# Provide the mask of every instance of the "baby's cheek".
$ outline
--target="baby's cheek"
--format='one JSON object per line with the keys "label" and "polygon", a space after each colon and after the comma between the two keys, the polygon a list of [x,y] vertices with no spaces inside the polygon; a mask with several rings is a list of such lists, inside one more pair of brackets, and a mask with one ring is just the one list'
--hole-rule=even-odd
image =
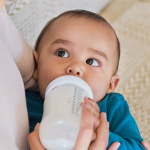
{"label": "baby's cheek", "polygon": [[97,88],[95,85],[95,89],[92,91],[94,91],[93,94],[93,98],[95,102],[99,102],[100,101],[104,98],[106,94],[106,90],[103,90],[105,89],[98,86]]}

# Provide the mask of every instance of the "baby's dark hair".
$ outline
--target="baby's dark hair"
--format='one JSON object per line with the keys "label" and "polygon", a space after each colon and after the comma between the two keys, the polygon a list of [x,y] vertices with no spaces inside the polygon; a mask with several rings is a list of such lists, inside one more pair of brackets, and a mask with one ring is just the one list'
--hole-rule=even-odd
{"label": "baby's dark hair", "polygon": [[79,18],[83,17],[83,18],[92,20],[98,22],[103,22],[110,26],[113,30],[116,36],[117,42],[117,47],[118,59],[116,69],[114,74],[116,74],[118,70],[119,63],[120,57],[120,43],[118,38],[115,32],[115,31],[109,23],[101,16],[92,12],[84,10],[69,10],[71,11],[67,11],[52,19],[47,23],[39,35],[36,42],[35,47],[35,51],[38,51],[38,48],[42,38],[47,30],[55,21],[56,20],[61,17],[64,16],[68,16],[69,18],[76,17],[74,18]]}

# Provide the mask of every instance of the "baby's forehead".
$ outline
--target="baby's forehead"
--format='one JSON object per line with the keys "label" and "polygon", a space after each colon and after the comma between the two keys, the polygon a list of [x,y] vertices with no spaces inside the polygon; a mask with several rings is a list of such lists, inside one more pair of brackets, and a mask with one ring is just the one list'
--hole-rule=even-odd
{"label": "baby's forehead", "polygon": [[85,16],[81,16],[79,17],[75,16],[63,15],[65,16],[61,16],[59,17],[54,19],[54,20],[51,24],[50,23],[48,28],[52,28],[51,27],[56,25],[58,22],[58,24],[62,22],[75,20],[77,22],[85,21],[90,23],[94,23],[96,24],[103,25],[100,27],[104,28],[102,27],[108,27],[104,29],[109,30],[115,31],[114,30],[111,26],[110,24],[105,21],[101,19],[98,20],[98,19],[89,18]]}
{"label": "baby's forehead", "polygon": [[[82,30],[83,29],[87,27],[89,29],[87,30],[92,29],[93,29],[93,32],[100,32],[98,31],[106,32],[105,34],[106,36],[109,35],[111,36],[112,40],[115,39],[116,39],[116,35],[114,29],[108,24],[102,20],[99,20],[99,21],[89,18],[87,18],[84,16],[77,18],[79,17],[72,17],[65,15],[67,16],[62,16],[58,18],[56,18],[53,22],[49,24],[47,28],[45,34],[44,32],[42,39],[46,33],[50,36],[54,36],[52,35],[55,34],[56,33],[52,31],[57,31],[57,29],[61,33],[68,30],[74,26],[74,23],[77,24],[78,28]],[[92,25],[90,26],[90,28],[88,24]],[[94,26],[91,24],[95,24],[95,26]],[[59,29],[61,28],[63,30],[59,30]],[[83,22],[84,26],[82,24]],[[51,34],[52,32],[53,34]]]}
{"label": "baby's forehead", "polygon": [[[90,29],[91,33],[91,37],[97,34],[101,34],[104,36],[102,38],[107,40],[111,42],[112,41],[113,42],[115,38],[116,40],[116,35],[113,29],[110,25],[103,21],[99,21],[99,22],[95,20],[88,18],[83,17],[85,16],[78,18],[76,17],[62,16],[58,18],[51,24],[50,24],[46,32],[49,37],[56,35],[54,34],[60,35],[60,34],[64,33],[63,35],[67,34],[70,30],[70,32],[74,30],[74,29],[78,29],[75,31],[81,31],[81,32],[86,30],[88,32],[84,32],[84,34],[88,33]],[[73,34],[70,35],[74,36]],[[59,30],[59,34],[58,33]],[[110,39],[111,36],[111,40]]]}
{"label": "baby's forehead", "polygon": [[[99,15],[89,11],[83,10],[72,10],[65,12],[61,14],[57,17],[56,17],[49,21],[42,31],[41,34],[40,34],[38,39],[37,42],[38,43],[40,43],[41,39],[44,37],[47,32],[47,30],[52,28],[53,27],[58,23],[62,24],[61,23],[60,21],[64,21],[64,19],[69,20],[75,19],[77,21],[81,21],[83,19],[87,21],[89,21],[89,23],[93,22],[94,23],[98,23],[103,24],[102,29],[105,26],[109,27],[107,29],[108,30],[113,30],[113,29],[110,24],[106,21],[106,19]],[[37,49],[38,44],[37,43],[36,49]],[[105,29],[107,28],[103,29],[105,30]]]}

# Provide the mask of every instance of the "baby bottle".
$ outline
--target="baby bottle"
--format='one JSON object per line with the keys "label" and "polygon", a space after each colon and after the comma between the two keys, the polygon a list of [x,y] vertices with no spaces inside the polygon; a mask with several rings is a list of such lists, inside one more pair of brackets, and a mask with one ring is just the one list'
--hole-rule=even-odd
{"label": "baby bottle", "polygon": [[40,125],[39,134],[41,142],[46,149],[49,150],[72,150],[75,144],[78,134],[80,127],[82,109],[80,105],[84,100],[84,97],[88,97],[92,99],[93,99],[93,94],[91,89],[87,83],[83,80],[81,78],[69,75],[65,75],[57,78],[54,80],[47,86],[45,94],[44,108],[42,120]]}

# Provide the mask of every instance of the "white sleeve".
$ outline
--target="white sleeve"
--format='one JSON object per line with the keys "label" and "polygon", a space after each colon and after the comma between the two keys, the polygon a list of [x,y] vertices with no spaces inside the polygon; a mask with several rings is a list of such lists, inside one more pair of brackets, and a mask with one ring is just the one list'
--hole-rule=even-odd
{"label": "white sleeve", "polygon": [[[30,85],[32,85],[32,81],[30,72],[32,70],[33,72],[34,67],[31,65],[30,67],[30,63],[33,64],[33,57],[30,59],[27,58],[32,56],[31,55],[31,51],[29,51],[28,46],[23,39],[19,33],[15,28],[15,27],[8,17],[4,7],[3,9],[0,10],[0,122],[1,120],[0,127],[0,149],[3,150],[28,150],[28,146],[27,137],[29,132],[28,119],[26,104],[25,94],[25,90],[23,81],[24,80],[25,84]],[[28,69],[30,70],[27,75],[26,72]],[[26,67],[28,66],[29,68]],[[30,86],[25,86],[28,87]]]}
{"label": "white sleeve", "polygon": [[7,34],[8,41],[7,45],[8,44],[10,52],[20,72],[23,79],[24,85],[25,85],[25,89],[36,90],[37,88],[37,81],[32,78],[34,77],[32,77],[35,65],[33,55],[32,53],[34,49],[31,45],[30,47],[25,40],[7,14],[4,7],[3,12],[3,16],[5,19],[7,26],[7,32],[5,29],[5,33]]}

